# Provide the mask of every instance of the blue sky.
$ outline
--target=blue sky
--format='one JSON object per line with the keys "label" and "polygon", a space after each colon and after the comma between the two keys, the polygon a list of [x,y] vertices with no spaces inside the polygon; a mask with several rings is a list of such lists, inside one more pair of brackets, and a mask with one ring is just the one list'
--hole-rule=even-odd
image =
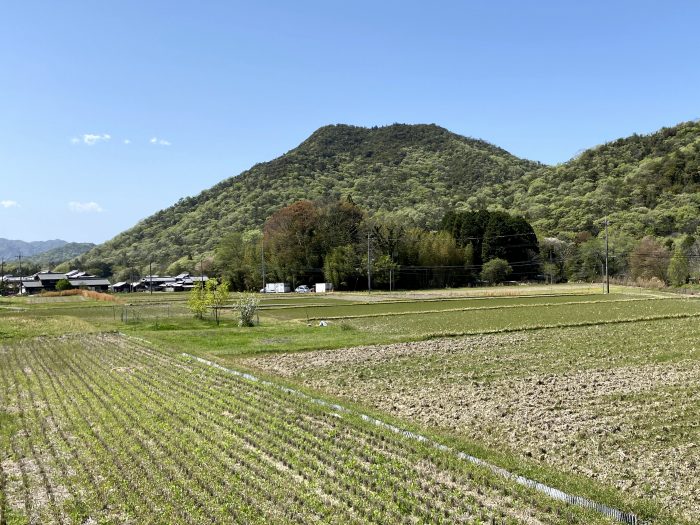
{"label": "blue sky", "polygon": [[564,162],[581,149],[636,132],[642,133],[700,117],[699,2],[527,2],[297,1],[293,2],[181,1],[62,1],[4,2],[0,7],[0,237],[29,240],[105,241],[156,211],[296,146],[318,127],[336,122],[367,126],[395,123],[436,123],[458,133],[487,140],[517,155],[548,163]]}

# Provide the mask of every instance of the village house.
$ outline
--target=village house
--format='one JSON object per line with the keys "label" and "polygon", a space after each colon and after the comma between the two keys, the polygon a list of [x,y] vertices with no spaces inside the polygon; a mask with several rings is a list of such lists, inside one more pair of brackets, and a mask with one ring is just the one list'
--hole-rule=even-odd
{"label": "village house", "polygon": [[7,284],[12,285],[19,289],[19,294],[31,294],[40,293],[46,291],[55,291],[58,282],[66,279],[72,288],[82,289],[103,292],[109,290],[110,284],[109,280],[92,275],[76,270],[65,273],[54,272],[46,270],[38,272],[30,276],[22,277],[8,277],[4,279]]}
{"label": "village house", "polygon": [[112,290],[116,292],[119,291],[125,292],[134,291],[149,291],[152,286],[153,291],[175,292],[180,291],[189,291],[198,283],[205,283],[210,279],[206,276],[193,276],[188,273],[182,273],[174,277],[170,276],[161,276],[155,275],[142,277],[139,281],[130,283],[126,282],[119,282],[112,286]]}

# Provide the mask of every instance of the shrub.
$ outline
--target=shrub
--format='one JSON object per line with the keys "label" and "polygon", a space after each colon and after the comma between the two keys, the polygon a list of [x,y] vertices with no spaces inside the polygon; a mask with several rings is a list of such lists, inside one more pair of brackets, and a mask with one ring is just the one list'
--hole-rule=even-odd
{"label": "shrub", "polygon": [[207,306],[213,309],[214,314],[217,325],[219,325],[220,319],[220,310],[229,302],[229,286],[228,281],[224,281],[217,285],[216,281],[214,279],[210,279],[206,285],[206,292],[205,301]]}
{"label": "shrub", "polygon": [[690,276],[690,272],[688,258],[682,251],[681,249],[677,248],[674,253],[669,263],[668,270],[668,279],[673,286],[681,286],[685,284]]}
{"label": "shrub", "polygon": [[490,283],[497,284],[506,280],[508,276],[512,273],[512,269],[506,260],[499,258],[495,258],[485,263],[482,269],[481,276],[482,280],[489,281]]}
{"label": "shrub", "polygon": [[56,282],[56,288],[54,288],[58,291],[63,291],[70,290],[72,287],[70,283],[67,279],[61,279]]}
{"label": "shrub", "polygon": [[657,277],[651,277],[646,279],[640,277],[635,280],[635,284],[643,288],[657,289],[658,290],[665,288],[665,282]]}
{"label": "shrub", "polygon": [[188,307],[198,320],[203,318],[207,310],[206,293],[204,288],[201,282],[197,282],[191,291],[188,300]]}
{"label": "shrub", "polygon": [[236,304],[240,316],[238,326],[245,327],[254,326],[254,320],[259,304],[259,299],[252,294],[248,293],[240,293],[238,297]]}

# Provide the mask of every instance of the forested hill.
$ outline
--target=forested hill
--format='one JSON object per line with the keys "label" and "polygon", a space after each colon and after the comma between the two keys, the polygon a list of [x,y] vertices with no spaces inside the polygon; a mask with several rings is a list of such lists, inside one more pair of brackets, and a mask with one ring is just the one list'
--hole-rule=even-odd
{"label": "forested hill", "polygon": [[86,266],[98,261],[120,266],[141,266],[152,259],[163,265],[187,255],[195,256],[213,250],[224,233],[259,227],[276,210],[299,199],[350,196],[357,205],[368,212],[391,215],[408,224],[436,227],[447,209],[465,206],[466,200],[480,188],[514,180],[537,168],[541,164],[520,159],[491,144],[457,135],[435,125],[396,125],[368,129],[345,125],[336,125],[320,128],[295,149],[272,161],[258,164],[238,176],[227,179],[194,197],[188,197],[140,222],[135,226],[88,253],[82,264]]}
{"label": "forested hill", "polygon": [[0,238],[0,258],[6,261],[11,260],[15,260],[19,255],[26,257],[36,255],[68,244],[68,242],[60,239],[41,241],[29,241],[15,240]]}
{"label": "forested hill", "polygon": [[57,264],[79,256],[87,252],[96,245],[92,243],[85,243],[71,242],[30,257],[26,261],[39,265],[42,269],[54,267]]}
{"label": "forested hill", "polygon": [[565,238],[587,230],[595,235],[603,223],[603,217],[608,214],[617,231],[623,232],[634,238],[640,238],[645,235],[666,236],[682,233],[694,234],[700,223],[700,122],[688,122],[647,135],[634,135],[590,149],[566,163],[552,167],[543,166],[519,178],[515,178],[500,184],[482,187],[470,202],[473,207],[501,207],[525,216],[540,233]]}
{"label": "forested hill", "polygon": [[369,129],[345,125],[326,126],[316,131],[298,147],[273,161],[258,164],[237,176],[227,179],[194,197],[188,197],[146,219],[82,257],[84,266],[104,261],[114,267],[143,267],[151,259],[162,267],[184,256],[196,256],[213,250],[224,233],[258,228],[275,210],[296,200],[348,196],[369,214],[399,218],[404,224],[435,228],[447,210],[502,209],[528,218],[539,234],[569,238],[584,230],[596,235],[607,212],[615,227],[638,239],[647,234],[665,236],[680,232],[694,233],[700,221],[700,123],[688,122],[647,135],[635,135],[590,149],[568,162],[553,167],[521,159],[487,142],[459,136],[435,125],[394,125]]}

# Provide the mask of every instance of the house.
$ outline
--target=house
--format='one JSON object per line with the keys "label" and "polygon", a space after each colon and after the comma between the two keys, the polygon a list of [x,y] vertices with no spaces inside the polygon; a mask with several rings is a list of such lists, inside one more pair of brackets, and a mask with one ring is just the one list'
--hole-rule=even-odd
{"label": "house", "polygon": [[143,291],[148,290],[152,287],[156,291],[174,292],[179,291],[189,291],[198,283],[205,283],[210,279],[206,276],[193,276],[188,273],[182,273],[174,277],[168,276],[145,276],[139,281],[131,284],[132,291]]}
{"label": "house", "polygon": [[127,292],[131,291],[131,284],[125,281],[121,281],[123,282],[118,282],[113,284],[111,287],[112,291],[116,293]]}
{"label": "house", "polygon": [[57,282],[63,279],[66,279],[66,274],[62,273],[53,272],[46,270],[45,271],[41,271],[29,276],[15,278],[21,294],[27,294],[40,293],[44,291],[55,291]]}
{"label": "house", "polygon": [[57,283],[62,280],[67,280],[73,288],[85,289],[96,291],[108,291],[110,284],[108,280],[87,274],[86,272],[75,270],[65,273],[60,273],[46,270],[35,273],[31,276],[26,277],[8,278],[7,283],[11,282],[20,287],[20,293],[28,294],[39,293],[46,291],[55,291]]}
{"label": "house", "polygon": [[20,290],[20,294],[25,294],[29,295],[35,293],[40,293],[44,291],[43,285],[41,281],[31,280],[23,280],[20,285],[21,289]]}
{"label": "house", "polygon": [[100,292],[105,292],[109,290],[110,284],[109,280],[104,278],[98,278],[94,276],[83,276],[83,277],[68,280],[71,286],[75,288],[90,290]]}

